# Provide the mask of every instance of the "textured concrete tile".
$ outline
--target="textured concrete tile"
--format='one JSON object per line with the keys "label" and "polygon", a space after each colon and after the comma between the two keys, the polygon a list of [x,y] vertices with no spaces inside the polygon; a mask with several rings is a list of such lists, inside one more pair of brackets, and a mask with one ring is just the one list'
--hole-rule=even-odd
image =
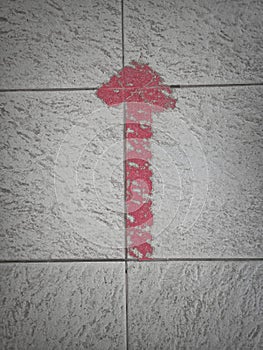
{"label": "textured concrete tile", "polygon": [[125,27],[125,58],[127,63],[134,59],[138,60],[140,56],[164,77],[166,83],[175,84],[194,84],[234,82],[258,82],[263,80],[263,60],[262,31],[263,5],[262,1],[254,0],[217,1],[203,0],[199,1],[191,0],[166,1],[158,0],[135,1],[124,1]]}
{"label": "textured concrete tile", "polygon": [[2,88],[55,87],[82,86],[96,86],[105,80],[116,69],[121,69],[121,13],[119,0],[81,0],[75,1],[51,0],[47,1],[37,0],[23,0],[9,1],[1,1],[1,14],[0,25],[1,39],[0,43],[1,51],[0,79]]}
{"label": "textured concrete tile", "polygon": [[124,319],[124,276],[122,263],[95,263],[91,264],[81,263],[75,264],[37,264],[1,265],[0,270],[0,292],[1,318],[0,329],[1,335],[0,339],[1,349],[33,350],[96,349],[100,350],[113,349],[124,349],[125,340]]}
{"label": "textured concrete tile", "polygon": [[262,286],[263,266],[262,262],[245,263],[223,262],[209,262],[195,263],[177,262],[145,263],[130,263],[129,272],[129,339],[130,349],[146,350],[151,349],[191,349],[214,350],[242,349],[246,350],[253,349],[258,350],[262,348],[263,340],[263,327],[262,323],[263,311],[263,290]]}
{"label": "textured concrete tile", "polygon": [[262,207],[263,193],[262,189],[263,181],[263,155],[262,151],[263,141],[263,124],[262,120],[263,100],[263,87],[248,87],[244,88],[182,89],[175,92],[178,97],[176,110],[163,112],[153,117],[154,133],[152,150],[153,158],[153,190],[154,216],[153,235],[154,257],[182,257],[262,256],[263,250],[262,240],[263,214]]}
{"label": "textured concrete tile", "polygon": [[96,97],[94,92],[54,93],[10,93],[1,95],[0,152],[1,174],[1,203],[0,226],[1,241],[0,258],[5,259],[34,258],[62,258],[71,257],[102,258],[107,257],[111,258],[124,256],[123,184],[122,168],[123,148],[123,128],[121,124],[123,116],[122,107],[109,109]]}

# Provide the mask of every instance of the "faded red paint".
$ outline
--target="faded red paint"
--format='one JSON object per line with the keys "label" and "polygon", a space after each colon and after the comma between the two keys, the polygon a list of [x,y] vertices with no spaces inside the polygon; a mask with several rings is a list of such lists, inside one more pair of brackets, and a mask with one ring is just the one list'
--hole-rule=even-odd
{"label": "faded red paint", "polygon": [[163,84],[160,76],[147,65],[132,62],[130,66],[126,66],[118,75],[112,77],[109,82],[100,87],[97,92],[97,96],[110,106],[115,106],[121,103],[126,102],[125,136],[126,140],[126,155],[125,166],[126,188],[126,207],[127,211],[126,226],[126,232],[128,243],[128,251],[130,256],[143,260],[149,260],[154,250],[151,245],[152,237],[150,231],[153,224],[152,201],[152,179],[153,173],[151,167],[151,163],[152,155],[151,151],[152,123],[152,116],[153,112],[159,112],[169,108],[175,108],[176,100],[170,97],[171,89]]}
{"label": "faded red paint", "polygon": [[[128,251],[130,256],[142,260],[150,259],[154,249],[151,247],[152,237],[150,231],[153,224],[152,201],[152,180],[153,172],[151,168],[151,161],[152,157],[150,140],[152,136],[152,112],[158,107],[140,102],[135,103],[127,103],[126,112],[126,203],[127,213],[126,228],[126,232],[128,240]],[[140,96],[144,96],[141,90],[136,92]],[[134,94],[130,97],[134,100]]]}
{"label": "faded red paint", "polygon": [[[156,105],[164,109],[171,108],[175,108],[176,100],[170,97],[171,91],[169,87],[162,84],[162,80],[160,76],[146,64],[140,64],[134,61],[129,66],[124,67],[119,74],[114,76],[106,83],[99,88],[97,92],[97,96],[110,106],[118,105],[123,102],[139,102],[148,103],[151,105]],[[109,91],[110,88],[114,91]]]}

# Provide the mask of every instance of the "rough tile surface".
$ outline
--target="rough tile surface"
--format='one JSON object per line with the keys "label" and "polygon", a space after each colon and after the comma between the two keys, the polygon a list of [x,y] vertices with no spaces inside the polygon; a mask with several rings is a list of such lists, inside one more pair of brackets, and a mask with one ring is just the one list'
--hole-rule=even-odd
{"label": "rough tile surface", "polygon": [[61,93],[51,92],[49,93],[16,93],[2,94],[0,98],[1,102],[0,144],[1,182],[0,188],[1,194],[0,202],[1,206],[0,223],[1,244],[0,259],[41,258],[120,258],[124,257],[123,184],[122,168],[123,146],[122,107],[109,109],[96,97],[94,92],[69,92]]}
{"label": "rough tile surface", "polygon": [[194,263],[179,262],[145,263],[129,263],[129,346],[130,350],[167,349],[201,349],[205,350],[250,349],[258,350],[262,348],[263,340],[263,290],[262,285],[263,267],[262,262],[247,263],[243,262],[206,262]]}
{"label": "rough tile surface", "polygon": [[123,267],[121,263],[95,263],[91,264],[81,263],[70,264],[15,264],[1,265],[0,270],[0,289],[1,293],[0,300],[1,309],[0,338],[1,349],[37,350],[92,349],[97,350],[116,349],[125,350],[124,309],[124,278]]}
{"label": "rough tile surface", "polygon": [[263,136],[262,112],[263,108],[263,87],[241,87],[240,88],[186,89],[176,90],[177,106],[174,111],[165,111],[153,117],[154,134],[152,150],[153,158],[153,189],[154,214],[153,237],[154,257],[254,257],[261,257],[263,252],[262,237],[263,217],[262,206],[263,194],[262,190],[263,180],[262,156]]}
{"label": "rough tile surface", "polygon": [[141,57],[163,76],[166,83],[173,84],[195,84],[249,82],[263,82],[263,57],[262,34],[263,2],[256,0],[215,1],[205,0],[198,1],[192,0],[170,0],[164,1],[160,0],[124,1],[125,47],[125,59],[127,63],[133,60],[137,60]]}
{"label": "rough tile surface", "polygon": [[119,0],[87,0],[68,1],[58,0],[43,1],[39,0],[23,0],[9,1],[1,1],[0,31],[1,35],[0,43],[1,49],[0,74],[1,88],[27,88],[97,86],[109,77],[115,69],[121,69],[121,4]]}

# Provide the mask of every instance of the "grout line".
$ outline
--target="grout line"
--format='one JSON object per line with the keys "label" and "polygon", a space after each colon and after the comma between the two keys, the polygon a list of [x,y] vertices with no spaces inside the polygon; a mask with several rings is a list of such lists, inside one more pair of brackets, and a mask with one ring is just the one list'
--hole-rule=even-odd
{"label": "grout line", "polygon": [[188,88],[201,88],[226,87],[237,87],[256,86],[263,86],[263,82],[261,83],[234,83],[216,84],[186,84],[170,85],[170,88],[183,88],[181,89]]}
{"label": "grout line", "polygon": [[125,58],[124,54],[125,56],[124,40],[124,0],[121,0],[121,32],[122,48],[122,68],[124,68],[125,62]]}
{"label": "grout line", "polygon": [[99,88],[95,87],[79,87],[73,88],[75,87],[70,87],[66,88],[67,87],[63,88],[24,88],[4,89],[0,89],[0,93],[15,92],[60,92],[67,91],[65,92],[80,91],[95,91]]}
{"label": "grout line", "polygon": [[209,261],[213,262],[214,261],[218,262],[231,261],[236,262],[263,261],[263,257],[228,257],[216,258],[209,257],[211,258],[204,258],[200,257],[198,258],[154,258],[150,260],[141,260],[125,258],[107,259],[84,259],[80,258],[50,259],[1,259],[0,264],[18,263],[29,263],[27,264],[36,263],[76,263],[80,262],[84,263],[109,262],[125,262],[126,267],[129,262],[141,263],[145,263],[166,262],[202,262]]}
{"label": "grout line", "polygon": [[64,258],[66,259],[16,259],[12,259],[8,260],[8,259],[3,260],[5,259],[0,260],[0,264],[19,263],[31,264],[32,263],[75,263],[80,262],[84,263],[109,262],[125,262],[125,259],[94,259],[68,258],[70,259]]}
{"label": "grout line", "polygon": [[225,257],[219,258],[221,257],[216,258],[210,257],[204,258],[200,257],[194,258],[154,258],[150,260],[141,260],[143,261],[133,259],[129,259],[126,261],[131,262],[138,262],[142,263],[147,262],[149,263],[154,262],[181,262],[202,262],[209,261],[213,262],[214,261],[218,262],[223,261],[234,261],[238,262],[253,261],[263,261],[263,257]]}
{"label": "grout line", "polygon": [[[126,161],[125,163],[127,150],[126,139],[126,107],[124,102],[123,107],[123,126],[124,124],[123,133],[124,158],[124,172],[123,170],[124,178],[124,219],[125,227],[124,232],[125,238],[124,236],[125,244],[125,287],[124,285],[125,291],[125,321],[126,349],[127,350],[129,349],[129,334],[128,311],[128,305],[129,301],[128,296],[128,263],[127,259],[128,255],[128,244],[126,226],[127,217],[126,202],[126,190],[127,186],[126,179]],[[121,0],[121,25],[122,47],[122,70],[125,65],[125,61],[124,26],[124,0]]]}
{"label": "grout line", "polygon": [[125,318],[126,336],[126,350],[130,349],[129,348],[129,322],[128,318],[129,304],[128,287],[128,262],[126,259],[125,264]]}
{"label": "grout line", "polygon": [[[126,112],[125,103],[123,103],[123,145],[124,149],[123,153],[124,163],[123,161],[124,167],[123,171],[124,177],[124,197],[123,195],[124,201],[124,223],[126,223],[126,217],[127,219],[126,208],[126,165],[125,161],[126,157],[126,150],[127,152],[126,145]],[[122,69],[124,68],[125,64],[125,59],[124,54],[125,56],[124,39],[124,0],[121,0],[121,22],[122,52]],[[125,225],[125,260],[127,260],[127,241],[126,228],[126,224]]]}
{"label": "grout line", "polygon": [[[0,93],[19,92],[63,92],[84,91],[95,91],[99,88],[95,87],[75,87],[77,88],[72,87],[66,88],[28,88],[0,89]],[[227,84],[191,84],[187,85],[187,84],[168,85],[170,88],[175,89],[199,88],[208,88],[229,87],[234,87],[259,86],[263,86],[263,83],[236,83],[238,84],[232,83],[234,84],[231,83]],[[119,88],[119,90],[126,89],[134,89],[134,87],[127,87],[123,88]],[[122,65],[124,68],[124,53],[122,56]],[[145,89],[151,89],[151,88],[155,89],[157,87],[148,87]],[[124,43],[122,46],[122,50],[124,50]]]}

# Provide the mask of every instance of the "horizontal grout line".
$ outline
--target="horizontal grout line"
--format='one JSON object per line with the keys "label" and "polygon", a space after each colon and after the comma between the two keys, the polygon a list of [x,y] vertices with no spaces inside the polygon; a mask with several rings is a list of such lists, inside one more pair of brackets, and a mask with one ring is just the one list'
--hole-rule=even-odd
{"label": "horizontal grout line", "polygon": [[60,92],[67,91],[65,92],[78,91],[95,91],[99,88],[93,87],[75,87],[77,88],[71,87],[68,88],[30,88],[4,89],[0,89],[0,93],[13,92]]}
{"label": "horizontal grout line", "polygon": [[223,87],[236,87],[255,86],[263,86],[263,82],[261,83],[234,83],[216,84],[186,84],[170,85],[170,88],[198,88]]}
{"label": "horizontal grout line", "polygon": [[67,259],[25,259],[0,260],[0,264],[19,263],[74,263],[81,262],[86,263],[86,262],[90,263],[94,262],[132,262],[143,263],[148,262],[146,263],[159,262],[186,262],[219,261],[217,262],[224,261],[263,261],[263,257],[250,257],[252,258],[246,257],[237,257],[207,258],[199,258],[156,258],[149,260],[141,260],[121,258],[119,259],[79,259],[75,258]]}
{"label": "horizontal grout line", "polygon": [[[15,92],[61,92],[66,91],[64,92],[79,91],[95,91],[99,88],[97,87],[71,87],[67,88],[28,88],[0,89],[0,93]],[[236,87],[257,86],[263,86],[263,82],[261,83],[245,83],[213,84],[187,84],[167,85],[171,88],[177,89],[192,88],[197,88],[230,87]],[[134,87],[128,87],[124,88],[120,88],[117,90],[130,89],[134,89]],[[146,89],[154,89],[157,87],[146,87]],[[109,88],[110,91],[113,88]]]}
{"label": "horizontal grout line", "polygon": [[20,259],[16,260],[12,259],[0,260],[0,264],[19,263],[63,263],[88,262],[125,262],[125,259],[84,259],[71,258],[67,259]]}
{"label": "horizontal grout line", "polygon": [[263,261],[263,257],[259,257],[253,258],[254,257],[248,258],[250,257],[245,258],[241,257],[232,257],[212,258],[203,258],[199,257],[201,258],[156,258],[149,260],[143,260],[143,261],[132,259],[127,260],[130,262],[173,262],[171,261],[177,262],[175,261],[182,262],[189,262],[216,261],[220,262],[221,261]]}

